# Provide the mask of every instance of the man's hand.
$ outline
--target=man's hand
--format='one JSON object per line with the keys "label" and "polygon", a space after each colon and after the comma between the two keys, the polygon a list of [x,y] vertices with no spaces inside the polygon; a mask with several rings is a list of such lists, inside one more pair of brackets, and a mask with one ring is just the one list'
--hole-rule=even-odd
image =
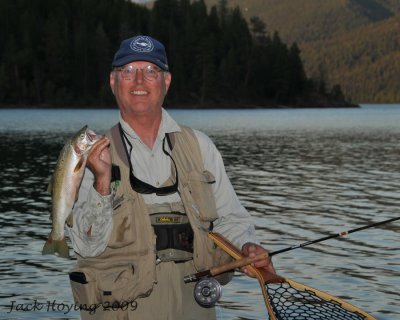
{"label": "man's hand", "polygon": [[93,173],[95,178],[94,187],[100,194],[104,196],[110,194],[111,190],[110,188],[111,178],[111,165],[112,167],[111,155],[109,149],[110,142],[107,137],[103,137],[94,144],[89,153],[87,161],[87,166]]}
{"label": "man's hand", "polygon": [[[242,248],[242,252],[245,256],[254,257],[259,254],[267,253],[268,255],[268,251],[261,246],[253,243],[248,242],[250,243],[245,243]],[[253,263],[252,262],[252,266],[259,268],[262,268],[269,272],[273,274],[276,274],[273,264],[269,256],[266,259],[260,260]],[[247,275],[254,278],[254,274],[250,271],[250,269],[245,266],[241,270]]]}

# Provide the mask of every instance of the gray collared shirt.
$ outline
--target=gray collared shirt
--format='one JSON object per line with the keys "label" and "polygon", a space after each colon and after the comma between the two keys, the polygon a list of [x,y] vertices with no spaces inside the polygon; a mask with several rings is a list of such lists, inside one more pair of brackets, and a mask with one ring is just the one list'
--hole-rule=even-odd
{"label": "gray collared shirt", "polygon": [[[213,187],[219,219],[214,222],[214,231],[220,233],[240,248],[247,242],[258,243],[255,233],[253,221],[250,215],[240,202],[226,173],[221,154],[209,137],[200,131],[194,130],[199,143],[205,169],[209,171],[215,176],[216,182]],[[82,256],[87,257],[99,255],[105,250],[112,231],[113,193],[107,196],[101,196],[93,187],[94,177],[90,170],[86,168],[78,198],[73,210],[74,224],[69,233],[74,250]],[[152,149],[145,145],[131,127],[120,117],[120,122],[132,146],[131,161],[136,176],[143,181],[155,186],[160,186],[171,176],[171,160],[162,150],[162,143],[166,133],[180,131],[180,127],[163,108],[162,113],[162,119],[155,143]],[[143,194],[144,200],[147,204],[152,204],[169,202],[174,203],[181,201],[179,193],[166,196],[158,196],[154,194]],[[90,228],[90,235],[87,234]]]}

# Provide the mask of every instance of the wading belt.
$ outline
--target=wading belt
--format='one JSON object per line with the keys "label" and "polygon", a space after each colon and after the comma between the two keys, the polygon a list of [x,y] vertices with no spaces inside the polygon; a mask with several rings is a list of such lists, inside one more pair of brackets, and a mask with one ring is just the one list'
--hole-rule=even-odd
{"label": "wading belt", "polygon": [[177,203],[175,207],[168,204],[170,210],[165,210],[166,208],[162,205],[155,205],[159,208],[152,206],[150,214],[151,223],[157,238],[156,241],[157,261],[162,262],[170,261],[181,262],[187,261],[193,259],[193,231],[186,214],[183,210],[183,206]]}

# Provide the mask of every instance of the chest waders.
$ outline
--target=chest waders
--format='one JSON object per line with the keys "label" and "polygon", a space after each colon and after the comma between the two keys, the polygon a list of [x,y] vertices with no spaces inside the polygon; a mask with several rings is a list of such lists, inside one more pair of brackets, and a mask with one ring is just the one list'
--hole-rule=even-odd
{"label": "chest waders", "polygon": [[[150,216],[150,220],[156,236],[156,250],[157,262],[166,262],[170,261],[181,262],[187,261],[193,258],[193,231],[182,203],[168,204],[170,203],[147,205]],[[170,153],[174,147],[169,133],[166,134],[162,143],[162,152],[169,157],[173,165],[171,177],[167,181],[175,181],[174,183],[164,187],[155,187],[135,177],[131,160],[133,147],[120,123],[118,127],[121,140],[125,142],[124,147],[125,152],[129,165],[129,178],[132,189],[141,194],[156,194],[160,197],[178,192],[179,178],[178,170],[174,159]],[[169,153],[166,148],[166,141],[170,150]],[[174,180],[172,175],[176,175]]]}

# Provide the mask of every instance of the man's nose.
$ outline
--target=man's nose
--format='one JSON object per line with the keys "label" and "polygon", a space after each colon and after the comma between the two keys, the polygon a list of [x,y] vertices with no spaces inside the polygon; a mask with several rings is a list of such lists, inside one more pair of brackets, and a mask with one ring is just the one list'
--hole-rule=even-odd
{"label": "man's nose", "polygon": [[144,73],[143,75],[144,70],[142,69],[136,69],[135,74],[134,82],[135,81],[139,83],[142,83],[144,79]]}

